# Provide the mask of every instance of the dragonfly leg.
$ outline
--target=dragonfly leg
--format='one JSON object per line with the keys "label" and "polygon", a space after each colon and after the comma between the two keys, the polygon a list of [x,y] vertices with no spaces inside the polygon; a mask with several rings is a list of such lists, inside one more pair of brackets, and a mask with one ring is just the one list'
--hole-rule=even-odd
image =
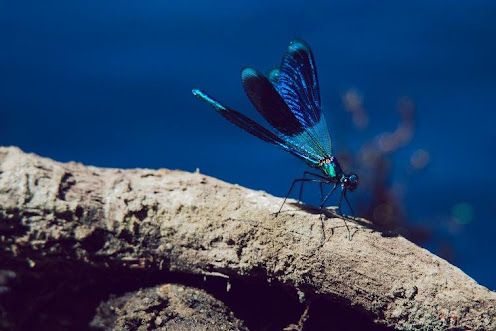
{"label": "dragonfly leg", "polygon": [[324,198],[323,191],[323,182],[321,182],[319,183],[320,193],[321,200],[322,202]]}
{"label": "dragonfly leg", "polygon": [[[304,171],[303,177],[301,178],[306,178],[306,176],[313,176],[322,180],[327,181],[327,178],[319,174],[314,173],[309,171]],[[304,182],[301,182],[299,193],[298,201],[301,202],[302,200],[303,188]],[[321,201],[322,199],[323,194],[322,191],[322,182],[320,183],[321,195]]]}
{"label": "dragonfly leg", "polygon": [[[321,203],[320,208],[323,212],[323,207],[325,203],[330,197],[335,190],[337,186],[337,184],[335,183],[331,191],[327,194],[325,198],[322,198],[323,197],[322,186],[322,182],[320,182],[321,196],[322,202]],[[325,241],[324,220],[324,214],[322,211],[320,215],[322,233],[323,235],[323,241]]]}
{"label": "dragonfly leg", "polygon": [[340,215],[343,216],[343,214],[341,208],[343,196],[345,195],[345,189],[343,189],[341,193],[339,201],[337,210],[338,210]]}
{"label": "dragonfly leg", "polygon": [[285,203],[293,189],[295,184],[299,182],[322,182],[322,181],[318,179],[308,178],[298,178],[300,179],[295,179],[292,183],[288,192],[279,210],[276,214],[277,215],[280,213]]}
{"label": "dragonfly leg", "polygon": [[324,206],[327,201],[331,196],[337,187],[337,185],[335,182],[334,185],[332,189],[331,190],[322,201],[320,207],[320,209],[323,209]]}
{"label": "dragonfly leg", "polygon": [[319,219],[320,217],[321,224],[322,240],[320,247],[323,245],[326,239],[325,233],[325,229],[323,213],[321,213]]}
{"label": "dragonfly leg", "polygon": [[342,213],[341,206],[343,197],[344,197],[348,204],[351,210],[351,205],[350,207],[349,202],[346,196],[346,189],[343,189],[341,194],[339,202],[337,211],[339,211],[339,213],[338,213],[341,217],[342,218],[348,232],[348,238],[351,242],[352,238],[351,235],[351,232],[346,221],[346,216]]}
{"label": "dragonfly leg", "polygon": [[345,189],[344,194],[345,202],[346,200],[348,206],[350,209],[352,216],[355,217],[355,214],[348,199],[346,195],[346,190]]}

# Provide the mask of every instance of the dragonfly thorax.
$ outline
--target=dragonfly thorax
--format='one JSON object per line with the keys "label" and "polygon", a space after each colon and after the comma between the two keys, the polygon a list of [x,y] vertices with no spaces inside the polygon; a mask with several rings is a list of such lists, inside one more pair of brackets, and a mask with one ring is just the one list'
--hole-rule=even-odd
{"label": "dragonfly thorax", "polygon": [[336,158],[331,156],[332,157],[327,157],[320,160],[319,161],[318,165],[319,169],[325,173],[325,174],[333,179],[338,179],[342,177],[343,173],[343,172]]}
{"label": "dragonfly thorax", "polygon": [[352,191],[353,191],[357,188],[359,180],[357,175],[353,173],[349,174],[345,174],[342,169],[338,161],[335,157],[330,156],[325,158],[321,159],[318,164],[319,169],[325,173],[332,181],[336,183],[340,183],[343,187]]}

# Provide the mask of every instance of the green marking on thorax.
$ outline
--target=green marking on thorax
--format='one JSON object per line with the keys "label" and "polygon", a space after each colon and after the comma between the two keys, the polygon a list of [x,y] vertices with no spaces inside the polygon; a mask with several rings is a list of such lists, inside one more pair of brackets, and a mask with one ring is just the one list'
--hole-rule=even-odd
{"label": "green marking on thorax", "polygon": [[332,162],[330,163],[324,163],[324,164],[320,166],[321,170],[327,175],[331,177],[336,177],[336,172]]}

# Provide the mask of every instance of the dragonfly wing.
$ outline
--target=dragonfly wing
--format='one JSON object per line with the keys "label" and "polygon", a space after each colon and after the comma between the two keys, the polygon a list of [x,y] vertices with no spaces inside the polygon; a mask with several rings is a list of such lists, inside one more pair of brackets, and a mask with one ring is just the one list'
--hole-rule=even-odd
{"label": "dragonfly wing", "polygon": [[290,43],[283,58],[277,82],[277,89],[293,113],[307,126],[312,126],[316,124],[320,121],[321,113],[321,108],[320,95],[316,67],[310,47],[304,41],[295,40]]}
{"label": "dragonfly wing", "polygon": [[277,88],[277,85],[279,77],[280,71],[279,67],[275,67],[271,69],[266,74],[270,82]]}
{"label": "dragonfly wing", "polygon": [[315,145],[315,148],[328,155],[332,155],[331,145],[331,141],[325,120],[321,110],[321,104],[317,73],[314,59],[310,48],[304,41],[294,40],[290,44],[283,58],[278,74],[273,76],[272,82],[279,93],[290,110],[306,130],[308,134],[301,137],[301,139],[311,138]]}
{"label": "dragonfly wing", "polygon": [[284,136],[291,137],[300,134],[306,130],[306,129],[281,97],[276,89],[264,75],[252,68],[246,67],[241,72],[241,78],[243,86],[248,97],[254,106],[258,111],[276,131],[280,133]]}
{"label": "dragonfly wing", "polygon": [[244,115],[228,107],[223,105],[207,94],[199,90],[195,89],[191,92],[199,98],[214,107],[215,110],[232,123],[264,141],[280,147],[286,151],[302,159],[312,165],[317,164],[320,158],[316,155],[313,155],[312,152],[298,147],[290,141],[285,140]]}

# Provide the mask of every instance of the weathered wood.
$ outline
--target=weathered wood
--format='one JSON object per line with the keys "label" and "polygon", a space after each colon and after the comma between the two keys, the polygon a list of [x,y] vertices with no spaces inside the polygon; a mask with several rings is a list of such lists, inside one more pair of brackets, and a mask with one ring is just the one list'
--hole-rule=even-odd
{"label": "weathered wood", "polygon": [[94,329],[101,330],[181,330],[227,330],[231,331],[248,330],[239,319],[235,318],[232,312],[227,309],[223,303],[201,290],[174,284],[165,284],[158,286],[125,294],[119,297],[114,297],[100,304],[96,315],[91,324]]}
{"label": "weathered wood", "polygon": [[1,249],[3,258],[22,260],[33,265],[47,259],[71,261],[101,267],[118,264],[126,268],[149,268],[198,274],[234,276],[281,283],[300,292],[302,300],[321,296],[365,312],[377,323],[400,329],[439,329],[452,328],[489,330],[496,329],[496,294],[481,286],[456,267],[399,236],[390,236],[377,231],[365,220],[348,221],[353,237],[350,241],[342,219],[332,218],[324,221],[326,237],[324,242],[318,213],[302,210],[289,203],[278,217],[274,215],[283,200],[264,193],[226,183],[199,173],[189,173],[181,171],[137,169],[129,170],[97,168],[76,163],[60,163],[12,148],[0,148],[0,209]]}

